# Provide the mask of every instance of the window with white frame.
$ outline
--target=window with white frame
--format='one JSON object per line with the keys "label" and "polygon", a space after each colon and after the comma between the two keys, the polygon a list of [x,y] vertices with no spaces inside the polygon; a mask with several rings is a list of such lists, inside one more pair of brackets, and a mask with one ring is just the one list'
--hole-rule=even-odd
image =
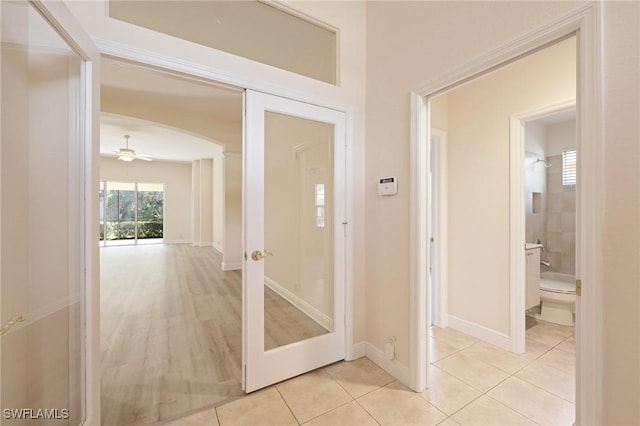
{"label": "window with white frame", "polygon": [[316,227],[321,227],[322,229],[325,225],[325,214],[324,210],[325,202],[325,191],[324,184],[315,184],[315,198],[316,220]]}
{"label": "window with white frame", "polygon": [[568,186],[576,184],[577,171],[577,153],[575,149],[571,150],[564,150],[562,156],[562,182],[563,186]]}

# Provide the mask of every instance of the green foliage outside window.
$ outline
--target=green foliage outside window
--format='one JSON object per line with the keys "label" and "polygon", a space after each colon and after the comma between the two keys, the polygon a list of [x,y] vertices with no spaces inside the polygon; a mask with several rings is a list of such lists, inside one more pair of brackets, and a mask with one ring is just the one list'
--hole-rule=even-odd
{"label": "green foliage outside window", "polygon": [[[101,221],[100,240],[106,239],[111,240],[134,239],[136,228],[135,223],[136,191],[130,190],[107,190],[106,195],[106,223]],[[164,191],[138,191],[137,234],[137,239],[154,238],[163,238],[163,205]]]}

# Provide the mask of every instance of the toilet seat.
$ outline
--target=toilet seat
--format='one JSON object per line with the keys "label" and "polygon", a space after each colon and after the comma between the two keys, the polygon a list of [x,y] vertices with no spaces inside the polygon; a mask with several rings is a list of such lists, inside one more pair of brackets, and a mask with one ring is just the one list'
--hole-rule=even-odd
{"label": "toilet seat", "polygon": [[541,278],[540,283],[540,289],[544,291],[561,294],[575,294],[576,292],[575,284],[571,283],[556,281],[549,281]]}

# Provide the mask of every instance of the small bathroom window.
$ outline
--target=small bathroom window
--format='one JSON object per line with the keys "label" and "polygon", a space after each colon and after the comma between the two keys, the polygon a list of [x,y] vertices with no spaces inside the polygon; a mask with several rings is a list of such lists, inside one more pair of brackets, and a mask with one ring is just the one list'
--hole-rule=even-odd
{"label": "small bathroom window", "polygon": [[562,156],[562,182],[563,186],[568,186],[576,184],[577,169],[577,153],[575,149],[571,150],[564,150]]}

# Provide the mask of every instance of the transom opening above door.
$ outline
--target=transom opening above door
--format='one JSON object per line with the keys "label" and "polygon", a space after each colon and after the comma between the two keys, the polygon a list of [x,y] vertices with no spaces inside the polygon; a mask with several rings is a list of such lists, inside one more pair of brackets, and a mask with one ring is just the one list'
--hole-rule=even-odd
{"label": "transom opening above door", "polygon": [[329,26],[313,21],[294,12],[259,1],[109,1],[109,17],[253,60],[332,84],[337,84],[337,31]]}

